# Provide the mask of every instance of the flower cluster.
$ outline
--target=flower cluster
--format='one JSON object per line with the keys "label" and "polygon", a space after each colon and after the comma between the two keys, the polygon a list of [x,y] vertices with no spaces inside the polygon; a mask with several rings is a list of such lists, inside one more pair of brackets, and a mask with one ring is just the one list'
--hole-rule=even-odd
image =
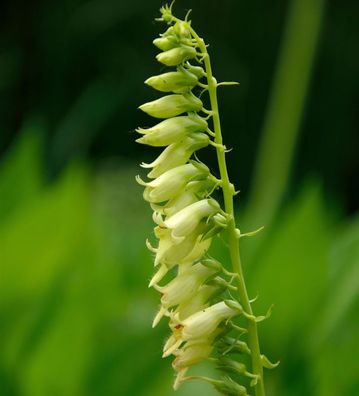
{"label": "flower cluster", "polygon": [[204,56],[188,20],[180,20],[172,16],[171,7],[163,7],[161,20],[170,25],[165,32],[152,42],[161,51],[156,57],[160,63],[173,69],[147,79],[145,83],[156,90],[168,94],[139,107],[149,115],[161,120],[153,127],[136,129],[142,136],[137,139],[138,143],[164,148],[161,154],[151,163],[141,163],[142,168],[149,169],[148,182],[137,176],[138,183],[144,186],[143,196],[153,209],[154,233],[157,240],[155,247],[147,240],[147,246],[154,254],[155,273],[149,284],[161,294],[161,305],[153,323],[155,327],[163,317],[168,317],[171,334],[163,347],[163,357],[174,355],[173,367],[177,374],[175,389],[186,379],[185,374],[189,367],[214,356],[219,369],[226,373],[219,381],[206,378],[220,391],[227,395],[247,395],[247,390],[229,377],[228,372],[248,376],[255,382],[258,376],[248,372],[243,364],[232,361],[227,355],[231,353],[251,354],[246,342],[229,336],[229,332],[234,328],[241,330],[232,320],[241,314],[251,320],[255,318],[244,311],[240,303],[231,297],[230,290],[237,290],[232,284],[235,275],[229,272],[216,260],[209,256],[208,251],[214,236],[227,227],[231,219],[213,197],[213,192],[221,186],[222,181],[217,179],[203,163],[199,161],[196,152],[210,145],[218,148],[218,144],[211,140],[213,134],[207,123],[213,112],[205,109],[199,96],[207,89],[208,74],[202,66]]}

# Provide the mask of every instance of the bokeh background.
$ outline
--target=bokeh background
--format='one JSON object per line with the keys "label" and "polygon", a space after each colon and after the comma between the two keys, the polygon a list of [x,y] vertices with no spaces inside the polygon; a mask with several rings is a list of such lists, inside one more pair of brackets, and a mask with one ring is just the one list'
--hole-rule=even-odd
{"label": "bokeh background", "polygon": [[[158,295],[146,287],[153,270],[150,254],[144,246],[144,239],[152,233],[151,212],[141,198],[141,188],[134,183],[134,176],[141,171],[137,163],[155,158],[157,151],[134,144],[136,127],[154,123],[136,108],[157,95],[142,83],[146,78],[163,70],[154,58],[156,51],[151,42],[165,27],[153,22],[162,3],[156,0],[60,0],[2,1],[0,7],[0,395],[5,396],[173,396],[170,361],[161,359],[162,340],[168,332],[164,323],[152,331],[150,324],[158,305]],[[192,7],[194,26],[209,44],[217,80],[239,80],[240,86],[220,89],[220,105],[226,145],[235,149],[228,155],[231,178],[241,192],[237,205],[239,223],[243,232],[266,225],[262,233],[241,243],[244,266],[251,296],[260,295],[253,308],[260,314],[274,303],[274,315],[260,326],[262,349],[272,360],[281,360],[280,367],[266,375],[269,396],[359,396],[359,223],[358,211],[359,85],[358,72],[359,4],[357,0],[277,0],[269,1],[208,0],[177,0],[175,11],[181,16]],[[184,385],[176,395],[215,394],[206,384],[194,383]],[[199,155],[217,173],[212,150],[202,150]]]}

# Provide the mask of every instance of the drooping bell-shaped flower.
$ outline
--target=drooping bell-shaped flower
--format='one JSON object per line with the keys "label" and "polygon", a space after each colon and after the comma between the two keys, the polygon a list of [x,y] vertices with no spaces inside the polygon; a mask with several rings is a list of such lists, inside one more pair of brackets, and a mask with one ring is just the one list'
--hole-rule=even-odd
{"label": "drooping bell-shaped flower", "polygon": [[[181,210],[195,202],[202,199],[207,198],[217,185],[218,181],[213,175],[209,174],[207,177],[201,180],[191,181],[186,185],[181,194],[175,197],[167,202],[163,204],[157,204],[151,203],[152,209],[157,213],[168,218],[169,218]],[[158,224],[164,225],[163,220],[161,216],[161,222],[154,221]],[[213,216],[213,219],[217,218],[219,214]]]}
{"label": "drooping bell-shaped flower", "polygon": [[209,337],[214,333],[221,322],[227,319],[229,319],[239,314],[238,310],[231,308],[223,301],[220,302],[192,315],[174,326],[174,333],[177,338],[185,341],[197,339],[205,339]]}
{"label": "drooping bell-shaped flower", "polygon": [[181,241],[188,235],[196,228],[203,218],[206,218],[219,212],[220,210],[219,204],[213,199],[204,199],[194,203],[181,210],[166,220],[164,223],[165,226],[172,231],[171,235],[174,241]]}
{"label": "drooping bell-shaped flower", "polygon": [[150,182],[144,182],[139,178],[137,178],[138,182],[146,186],[144,193],[144,199],[149,202],[157,203],[166,201],[176,197],[191,180],[204,179],[209,175],[209,169],[204,165],[194,161],[193,161],[184,165],[181,165],[169,170]]}
{"label": "drooping bell-shaped flower", "polygon": [[184,138],[191,132],[202,132],[206,130],[207,126],[207,122],[202,118],[196,115],[190,115],[186,116],[180,116],[164,120],[153,127],[145,129],[140,127],[136,131],[144,136],[136,140],[136,142],[153,146],[164,146],[181,141]]}
{"label": "drooping bell-shaped flower", "polygon": [[195,313],[200,311],[206,308],[210,305],[209,300],[223,291],[223,287],[203,284],[197,291],[196,295],[190,300],[184,302],[180,304],[175,311],[176,316],[179,320],[183,320],[189,317]]}
{"label": "drooping bell-shaped flower", "polygon": [[156,160],[149,164],[142,163],[141,166],[144,168],[152,168],[152,170],[147,176],[150,178],[155,178],[159,176],[168,170],[187,163],[193,152],[198,150],[208,145],[209,141],[208,135],[198,132],[194,132],[185,137],[184,139],[170,145],[162,152]]}
{"label": "drooping bell-shaped flower", "polygon": [[159,241],[157,252],[155,258],[155,265],[162,263],[171,266],[185,262],[194,261],[202,256],[208,249],[211,243],[211,239],[201,240],[201,237],[204,231],[204,227],[199,227],[187,237],[183,239],[180,243],[174,244],[172,239],[170,230],[158,226],[155,229],[155,234]]}
{"label": "drooping bell-shaped flower", "polygon": [[161,307],[153,322],[153,326],[157,325],[163,315],[167,313],[169,308],[185,302],[192,299],[196,294],[201,285],[210,277],[217,272],[214,268],[207,267],[199,263],[193,265],[185,266],[185,269],[180,272],[177,276],[164,286],[154,285],[155,289],[161,293]]}
{"label": "drooping bell-shaped flower", "polygon": [[178,312],[171,317],[170,325],[173,333],[164,346],[163,356],[169,356],[185,342],[205,342],[209,340],[213,340],[222,330],[217,327],[225,320],[230,319],[238,314],[237,310],[229,307],[222,301],[200,311],[195,313],[183,320],[179,320],[179,316]]}
{"label": "drooping bell-shaped flower", "polygon": [[172,366],[177,373],[175,382],[173,386],[174,390],[177,390],[181,382],[189,367],[199,363],[207,359],[213,351],[214,347],[212,340],[205,340],[207,341],[195,342],[189,342],[180,349],[175,350],[173,353],[176,357],[172,363]]}
{"label": "drooping bell-shaped flower", "polygon": [[182,370],[190,366],[198,363],[208,358],[213,349],[213,345],[212,340],[207,340],[203,341],[199,341],[189,342],[181,349],[174,353],[176,357],[172,364],[175,370],[178,371]]}
{"label": "drooping bell-shaped flower", "polygon": [[200,263],[198,263],[188,268],[187,268],[165,286],[157,286],[156,289],[162,294],[161,301],[162,305],[167,308],[177,305],[185,301],[187,301],[193,298],[199,288],[206,279],[216,273],[215,269],[205,266]]}

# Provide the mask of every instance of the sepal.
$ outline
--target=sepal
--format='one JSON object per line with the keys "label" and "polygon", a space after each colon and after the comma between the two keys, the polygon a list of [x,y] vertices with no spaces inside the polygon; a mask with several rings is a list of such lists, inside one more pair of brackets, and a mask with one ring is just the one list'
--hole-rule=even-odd
{"label": "sepal", "polygon": [[262,316],[255,317],[255,321],[258,323],[263,321],[267,319],[271,316],[274,305],[272,304],[269,308],[266,314],[264,315],[260,315]]}
{"label": "sepal", "polygon": [[250,386],[254,386],[258,383],[259,377],[260,379],[259,375],[250,373],[247,369],[245,364],[226,357],[220,357],[218,360],[217,367],[221,370],[230,374],[230,373],[234,373],[245,376],[252,379],[251,380]]}
{"label": "sepal", "polygon": [[226,336],[220,342],[218,348],[219,346],[219,351],[223,356],[229,353],[237,353],[250,355],[251,351],[246,342],[239,340],[239,339]]}
{"label": "sepal", "polygon": [[221,392],[227,396],[250,396],[247,391],[247,389],[243,386],[239,384],[238,384],[229,377],[225,377],[222,381],[219,381],[219,384],[213,384],[216,389]]}
{"label": "sepal", "polygon": [[264,229],[264,225],[256,230],[242,234],[238,228],[236,230],[236,234],[237,238],[248,237],[256,236],[258,234]]}
{"label": "sepal", "polygon": [[273,369],[277,367],[280,363],[280,361],[275,362],[277,363],[272,363],[263,353],[261,356],[261,360],[263,367],[267,368],[268,369]]}
{"label": "sepal", "polygon": [[200,79],[206,76],[206,74],[204,70],[201,66],[194,66],[188,62],[185,65],[186,70],[187,70],[194,75],[196,75],[198,79]]}

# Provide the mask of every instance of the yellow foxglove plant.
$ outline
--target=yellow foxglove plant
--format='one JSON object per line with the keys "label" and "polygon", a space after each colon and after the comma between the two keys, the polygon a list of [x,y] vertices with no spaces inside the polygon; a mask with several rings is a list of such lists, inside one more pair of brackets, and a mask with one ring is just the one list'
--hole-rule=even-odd
{"label": "yellow foxglove plant", "polygon": [[[210,382],[223,395],[250,395],[250,388],[256,396],[265,396],[263,369],[275,367],[261,352],[258,339],[257,323],[270,315],[256,317],[253,312],[244,281],[239,252],[239,239],[243,236],[235,223],[233,203],[235,188],[229,181],[225,157],[226,149],[223,145],[217,99],[217,86],[233,83],[218,83],[213,75],[207,46],[193,28],[187,15],[183,21],[172,15],[172,5],[162,7],[160,21],[167,23],[168,29],[152,42],[161,51],[155,58],[162,64],[171,68],[163,73],[149,78],[144,83],[167,95],[143,105],[139,108],[151,116],[162,120],[150,128],[138,128],[137,132],[143,136],[137,138],[138,143],[164,148],[159,157],[149,164],[143,163],[142,167],[150,170],[146,182],[137,175],[137,181],[144,186],[144,198],[153,209],[154,233],[157,240],[156,247],[147,240],[147,246],[154,254],[155,273],[149,284],[161,294],[161,304],[153,322],[154,327],[164,317],[168,319],[171,334],[163,347],[163,357],[174,355],[173,366],[176,373],[174,389],[178,388],[182,382],[192,379],[203,379]],[[212,239],[224,231],[231,259],[231,269],[227,268],[208,254]],[[217,155],[220,178],[216,178],[194,153],[205,147],[214,147]],[[219,373],[218,379],[188,374],[190,367],[207,360],[214,363]],[[223,192],[224,208],[212,197],[214,191],[219,189]],[[209,95],[210,110],[205,108],[200,98],[206,91]],[[241,317],[244,325],[237,324]],[[247,377],[248,381],[242,381],[240,377]],[[245,365],[251,360],[250,369]]]}

